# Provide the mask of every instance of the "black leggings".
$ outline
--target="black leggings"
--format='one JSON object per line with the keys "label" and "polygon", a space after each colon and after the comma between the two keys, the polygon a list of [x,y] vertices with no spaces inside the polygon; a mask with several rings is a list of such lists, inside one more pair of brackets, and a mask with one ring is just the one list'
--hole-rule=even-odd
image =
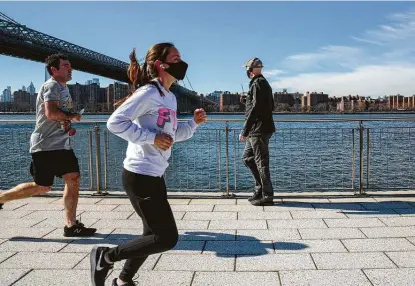
{"label": "black leggings", "polygon": [[143,224],[143,235],[126,243],[110,249],[108,253],[108,257],[110,261],[115,262],[127,259],[119,278],[124,281],[130,281],[149,255],[166,251],[172,249],[176,244],[178,240],[178,232],[172,211],[168,202],[165,182],[163,177],[153,177],[134,173],[124,169],[122,176],[123,186],[135,210],[142,220]]}

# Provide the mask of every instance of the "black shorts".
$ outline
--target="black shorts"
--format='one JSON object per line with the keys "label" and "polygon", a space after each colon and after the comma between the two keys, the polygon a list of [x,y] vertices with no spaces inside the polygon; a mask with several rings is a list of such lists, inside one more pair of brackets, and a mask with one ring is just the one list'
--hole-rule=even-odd
{"label": "black shorts", "polygon": [[52,186],[54,182],[54,176],[61,177],[66,174],[70,173],[79,172],[78,160],[73,151],[74,150],[56,150],[54,151],[43,151],[32,153],[32,161],[30,167],[30,172],[33,177],[36,184],[42,186]]}

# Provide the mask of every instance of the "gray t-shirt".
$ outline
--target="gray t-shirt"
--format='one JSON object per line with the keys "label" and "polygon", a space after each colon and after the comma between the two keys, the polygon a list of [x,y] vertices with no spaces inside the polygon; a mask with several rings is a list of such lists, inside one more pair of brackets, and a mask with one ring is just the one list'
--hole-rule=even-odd
{"label": "gray t-shirt", "polygon": [[70,150],[71,149],[68,132],[64,128],[64,121],[57,121],[48,119],[45,114],[45,101],[59,101],[59,107],[62,109],[67,111],[72,109],[72,99],[67,86],[62,86],[54,79],[50,77],[41,87],[37,96],[36,105],[36,126],[31,136],[30,145],[30,153],[33,153],[41,151],[66,150]]}

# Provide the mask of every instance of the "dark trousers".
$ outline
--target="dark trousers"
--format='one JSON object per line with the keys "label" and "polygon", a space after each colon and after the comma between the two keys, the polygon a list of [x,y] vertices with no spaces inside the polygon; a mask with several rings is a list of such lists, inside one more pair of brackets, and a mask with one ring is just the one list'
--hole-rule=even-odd
{"label": "dark trousers", "polygon": [[166,251],[172,249],[176,244],[178,240],[178,232],[174,217],[167,198],[167,194],[165,182],[163,177],[154,177],[137,174],[124,169],[122,177],[123,186],[128,195],[132,205],[137,213],[141,217],[143,224],[143,235],[126,243],[110,249],[108,253],[108,257],[111,261],[115,262],[127,259],[119,278],[124,281],[131,281],[137,271],[145,261],[149,255]]}
{"label": "dark trousers", "polygon": [[264,134],[260,136],[250,136],[246,138],[246,144],[243,155],[243,161],[245,165],[249,168],[255,180],[255,191],[264,195],[262,196],[273,196],[273,189],[271,180],[270,176],[269,161],[269,141],[273,133],[269,134]]}

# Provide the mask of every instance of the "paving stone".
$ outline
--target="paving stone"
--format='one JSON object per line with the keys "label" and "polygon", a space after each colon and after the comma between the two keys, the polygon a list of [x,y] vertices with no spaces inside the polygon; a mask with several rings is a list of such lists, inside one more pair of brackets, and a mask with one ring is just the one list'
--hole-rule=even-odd
{"label": "paving stone", "polygon": [[[0,238],[10,238],[23,237],[40,238],[53,231],[56,228],[27,228],[15,227],[13,228],[0,228]],[[60,231],[63,232],[63,229]]]}
{"label": "paving stone", "polygon": [[397,217],[399,213],[392,209],[380,209],[378,210],[374,210],[354,211],[353,210],[347,211],[343,211],[343,212],[347,217],[352,218],[356,218],[375,217]]}
{"label": "paving stone", "polygon": [[105,246],[110,247],[115,247],[119,245],[127,242],[127,240],[119,240],[99,239],[101,240],[93,239],[86,238],[82,239],[75,240],[65,246],[60,252],[61,253],[90,253],[90,252],[95,245]]}
{"label": "paving stone", "polygon": [[289,241],[279,241],[274,243],[275,253],[309,253],[330,252],[347,252],[346,248],[343,245],[340,240],[293,240]]}
{"label": "paving stone", "polygon": [[[100,197],[95,198],[91,197],[79,197],[78,201],[78,205],[93,205],[98,203],[102,203],[101,202],[106,199],[104,199]],[[51,203],[54,204],[62,204],[63,206],[64,202],[62,198],[58,200],[57,200]]]}
{"label": "paving stone", "polygon": [[[28,211],[10,210],[2,209],[0,212],[0,220],[5,221],[7,220],[5,219],[16,219],[24,217],[33,212],[34,211]],[[5,206],[4,204],[3,209]]]}
{"label": "paving stone", "polygon": [[[64,219],[62,218],[46,218],[39,223],[33,226],[33,228],[58,228],[62,230],[64,226]],[[82,217],[81,220],[82,223],[87,227],[89,227],[96,223],[99,219],[87,219]],[[77,219],[79,220],[79,215]]]}
{"label": "paving stone", "polygon": [[323,198],[310,198],[312,197],[306,198],[297,198],[292,197],[288,198],[283,198],[282,202],[286,204],[301,203],[315,204],[322,203],[330,203],[329,199]]}
{"label": "paving stone", "polygon": [[336,239],[357,238],[365,238],[365,235],[357,228],[320,228],[312,229],[308,228],[310,229],[299,229],[300,234],[303,239]]}
{"label": "paving stone", "polygon": [[[45,204],[33,203],[29,203],[19,208],[19,211],[32,211],[34,210],[43,211],[47,210],[50,211],[56,210],[54,211],[60,211],[64,210],[64,206],[59,204]],[[5,205],[7,205],[6,203]]]}
{"label": "paving stone", "polygon": [[264,207],[260,206],[246,205],[215,205],[213,211],[216,212],[262,212]]}
{"label": "paving stone", "polygon": [[9,240],[5,242],[0,245],[0,252],[57,252],[66,246],[71,240],[69,239],[55,240],[51,240],[39,238],[15,238]]}
{"label": "paving stone", "polygon": [[415,226],[407,226],[403,227],[388,227],[360,228],[360,229],[367,237],[371,238],[392,237],[404,237],[415,236]]}
{"label": "paving stone", "polygon": [[22,218],[20,219],[6,219],[1,221],[1,226],[5,228],[13,227],[17,226],[22,228],[25,227],[30,227],[39,223],[45,219],[43,218],[30,219],[28,218]]}
{"label": "paving stone", "polygon": [[410,269],[365,269],[363,270],[374,286],[385,286],[383,285],[392,286],[413,286],[415,279],[415,269],[414,268]]}
{"label": "paving stone", "polygon": [[29,274],[25,276],[15,284],[12,286],[43,285],[52,285],[67,286],[71,286],[75,285],[74,281],[76,281],[76,286],[90,286],[91,282],[89,277],[84,270],[62,270],[54,269],[52,276],[50,270],[32,270]]}
{"label": "paving stone", "polygon": [[259,230],[237,230],[237,233],[236,240],[266,240],[275,241],[284,240],[299,239],[301,238],[297,229],[290,229],[286,228],[288,229],[281,229]]}
{"label": "paving stone", "polygon": [[162,255],[156,266],[153,270],[184,271],[234,271],[234,263],[235,259],[234,256],[224,257],[217,257],[214,255],[199,255],[171,254],[162,254]]}
{"label": "paving stone", "polygon": [[206,204],[202,205],[171,205],[171,209],[174,211],[194,212],[212,212],[215,206],[212,204]]}
{"label": "paving stone", "polygon": [[385,253],[398,267],[403,268],[415,268],[415,251],[410,251],[408,252],[387,252]]}
{"label": "paving stone", "polygon": [[415,216],[415,208],[410,208],[412,209],[394,209],[394,211],[395,211],[399,214],[403,216]]}
{"label": "paving stone", "polygon": [[278,212],[270,212],[258,211],[254,212],[250,211],[242,211],[238,213],[238,219],[241,220],[252,220],[259,219],[257,220],[266,219],[272,220],[283,219],[292,219],[290,212],[286,212],[282,211]]}
{"label": "paving stone", "polygon": [[[102,205],[94,204],[78,204],[77,208],[77,212],[81,211],[96,212],[106,212],[119,211],[115,209],[119,206],[115,205],[108,205],[100,204]],[[134,211],[134,210],[131,206],[131,210],[126,210],[129,211]]]}
{"label": "paving stone", "polygon": [[201,254],[204,247],[205,242],[203,241],[186,241],[180,240],[182,241],[178,241],[174,248],[168,251],[162,253],[171,254],[179,253],[188,254]]}
{"label": "paving stone", "polygon": [[358,203],[313,203],[313,205],[316,209],[317,210],[337,210],[341,211],[348,210],[365,210],[365,208],[361,205]]}
{"label": "paving stone", "polygon": [[308,210],[313,211],[315,210],[312,204],[308,203],[285,203],[281,204],[275,204],[272,206],[264,206],[264,211],[269,211],[273,212],[280,211],[306,211]]}
{"label": "paving stone", "polygon": [[415,245],[412,244],[407,240],[403,238],[379,238],[377,239],[346,239],[342,241],[347,249],[351,252],[379,251],[415,251]]}
{"label": "paving stone", "polygon": [[237,256],[236,261],[236,271],[271,271],[290,270],[311,269],[315,269],[315,266],[309,254],[269,254],[271,255],[255,256]]}
{"label": "paving stone", "polygon": [[274,252],[273,246],[271,242],[263,241],[208,241],[203,251],[204,254],[229,255],[262,255],[271,253],[275,253]]}
{"label": "paving stone", "polygon": [[172,205],[188,205],[190,203],[191,199],[178,199],[174,198],[176,199],[168,199],[169,204]]}
{"label": "paving stone", "polygon": [[[181,220],[182,220],[186,212],[176,211],[172,213],[176,221]],[[132,212],[130,216],[127,218],[130,220],[138,220],[140,223],[142,220],[138,215],[138,214],[134,212]]]}
{"label": "paving stone", "polygon": [[[88,239],[95,240],[101,240],[107,238],[109,235],[115,229],[111,228],[101,228],[97,230],[97,231],[93,236],[89,237],[88,238]],[[59,240],[69,238],[63,236],[63,228],[59,228],[42,237],[44,239],[55,240]],[[75,240],[81,240],[86,238],[84,237],[70,237],[70,239]]]}
{"label": "paving stone", "polygon": [[99,211],[101,212],[84,211],[82,214],[82,218],[87,218],[106,219],[110,219],[114,220],[119,219],[127,219],[134,213],[132,212],[122,212],[118,211],[114,212]]}
{"label": "paving stone", "polygon": [[210,230],[179,230],[179,240],[190,241],[217,241],[215,240],[224,241],[235,241],[236,239],[236,230],[212,230],[208,229]]}
{"label": "paving stone", "polygon": [[230,229],[267,229],[267,225],[265,220],[225,220],[219,221],[221,220],[217,220],[215,221],[211,221],[209,225],[209,229],[218,229],[216,230],[223,229],[227,230]]}
{"label": "paving stone", "polygon": [[379,202],[375,203],[361,203],[362,206],[366,209],[370,210],[389,209],[407,209],[412,207],[411,205],[405,202]]}
{"label": "paving stone", "polygon": [[260,286],[280,286],[278,274],[274,272],[213,272],[215,273],[207,272],[196,272],[192,285],[193,286],[212,286],[216,285],[237,286],[249,286],[253,285]]}
{"label": "paving stone", "polygon": [[317,210],[315,211],[291,211],[291,212],[293,219],[303,219],[322,218],[347,218],[343,213],[335,211],[323,210],[325,211]]}
{"label": "paving stone", "polygon": [[3,209],[2,210],[10,211],[14,210],[23,211],[29,211],[27,210],[21,210],[21,206],[22,207],[28,204],[28,202],[24,202],[20,200],[15,201],[9,202],[3,205]]}
{"label": "paving stone", "polygon": [[344,228],[351,227],[349,228],[368,227],[376,227],[385,226],[379,218],[354,218],[338,219],[334,219],[326,218],[328,219],[324,219],[325,223],[329,226],[329,228]]}
{"label": "paving stone", "polygon": [[[2,285],[6,286],[11,285],[17,280],[21,277],[23,276],[31,270],[25,269],[0,269],[0,285]],[[39,284],[20,284],[21,285],[41,285],[41,283],[37,283]],[[14,285],[18,285],[18,284],[14,284]]]}
{"label": "paving stone", "polygon": [[311,254],[316,264],[318,269],[351,269],[374,268],[395,268],[395,266],[384,253],[369,252],[361,253],[313,253]]}
{"label": "paving stone", "polygon": [[[138,282],[140,286],[167,286],[165,285],[174,286],[187,286],[191,285],[191,283],[193,276],[193,271],[139,271]],[[113,271],[106,281],[111,281],[119,276],[119,271]]]}
{"label": "paving stone", "polygon": [[123,219],[113,220],[115,219],[101,219],[92,226],[98,229],[105,228],[142,228],[142,224],[141,220]]}
{"label": "paving stone", "polygon": [[307,228],[328,228],[322,219],[298,219],[284,220],[280,219],[282,220],[267,220],[269,229],[275,229],[292,228],[296,229]]}
{"label": "paving stone", "polygon": [[15,202],[19,202],[27,204],[31,203],[40,204],[49,204],[57,202],[62,200],[62,198],[61,196],[57,197],[36,196],[32,197],[30,197],[25,199],[13,201],[13,203]]}
{"label": "paving stone", "polygon": [[357,286],[355,285],[364,286],[370,286],[370,283],[361,270],[301,270],[297,271],[281,271],[280,274],[282,285],[287,286],[309,286],[313,285],[326,286]]}
{"label": "paving stone", "polygon": [[331,198],[328,200],[332,203],[338,203],[336,204],[343,203],[365,203],[363,202],[370,203],[377,203],[377,202],[374,198],[370,197],[351,197],[347,198]]}
{"label": "paving stone", "polygon": [[[152,270],[159,259],[161,255],[162,254],[156,254],[154,255],[150,255],[146,260],[139,270],[139,274],[142,271],[148,271]],[[90,255],[88,254],[81,262],[76,265],[75,270],[88,270],[87,275],[89,275],[90,265]],[[125,261],[120,261],[122,262],[118,262],[114,263],[114,272],[115,272],[117,276],[123,268]]]}
{"label": "paving stone", "polygon": [[[35,211],[31,211],[31,213],[25,216],[24,219],[50,219],[48,218],[55,219],[60,219],[61,221],[61,225],[63,225],[65,220],[65,212],[62,210],[37,210]],[[82,211],[81,211],[77,213],[78,217],[82,214]]]}
{"label": "paving stone", "polygon": [[236,220],[237,218],[237,212],[188,212],[184,215],[183,220]]}
{"label": "paving stone", "polygon": [[388,226],[415,226],[415,217],[394,217],[392,218],[380,218],[380,220],[386,224]]}
{"label": "paving stone", "polygon": [[101,205],[120,205],[122,204],[131,205],[131,201],[127,198],[105,198],[96,203],[96,204]]}
{"label": "paving stone", "polygon": [[[36,252],[20,252],[8,259],[4,262],[0,264],[0,268],[17,269],[71,269],[82,260],[86,255],[83,253],[75,254],[77,253],[42,253]],[[47,261],[49,263],[38,263],[43,261]]]}
{"label": "paving stone", "polygon": [[179,230],[186,229],[195,229],[204,230],[208,229],[209,221],[191,220],[178,220],[177,222],[176,220],[176,225]]}
{"label": "paving stone", "polygon": [[220,198],[218,199],[191,199],[190,204],[191,205],[207,204],[214,205],[236,205],[236,199],[224,199]]}
{"label": "paving stone", "polygon": [[0,252],[0,262],[2,263],[4,262],[9,258],[16,254],[16,252]]}

